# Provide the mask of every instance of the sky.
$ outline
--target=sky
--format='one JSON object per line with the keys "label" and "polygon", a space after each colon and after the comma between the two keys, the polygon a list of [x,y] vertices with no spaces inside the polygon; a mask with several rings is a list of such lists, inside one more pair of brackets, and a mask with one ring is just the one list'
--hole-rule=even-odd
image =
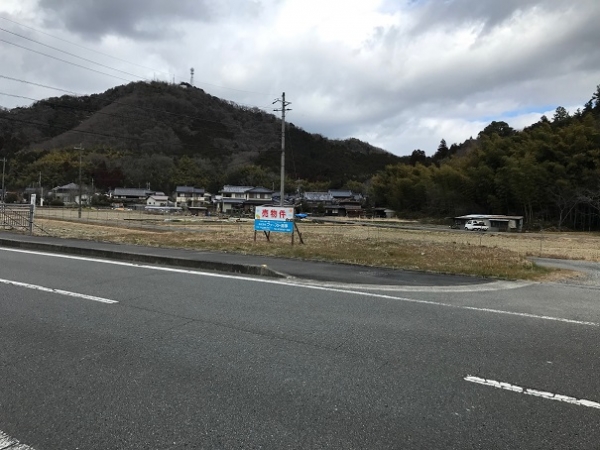
{"label": "sky", "polygon": [[558,105],[574,111],[590,99],[600,83],[600,0],[106,0],[1,0],[0,5],[0,107],[28,106],[32,101],[68,93],[87,95],[138,80],[190,81],[190,68],[194,68],[194,85],[217,97],[273,112],[284,91],[289,104],[286,120],[305,130],[334,139],[358,138],[398,155],[409,155],[417,148],[432,156],[443,138],[450,145],[475,137],[490,121],[504,121],[517,130],[536,122],[544,115],[551,118]]}

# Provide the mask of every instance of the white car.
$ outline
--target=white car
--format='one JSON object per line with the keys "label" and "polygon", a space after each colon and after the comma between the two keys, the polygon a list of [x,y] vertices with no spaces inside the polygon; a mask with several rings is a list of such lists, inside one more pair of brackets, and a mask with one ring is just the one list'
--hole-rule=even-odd
{"label": "white car", "polygon": [[488,230],[488,226],[482,221],[476,220],[468,220],[465,225],[464,229],[468,231],[486,231]]}

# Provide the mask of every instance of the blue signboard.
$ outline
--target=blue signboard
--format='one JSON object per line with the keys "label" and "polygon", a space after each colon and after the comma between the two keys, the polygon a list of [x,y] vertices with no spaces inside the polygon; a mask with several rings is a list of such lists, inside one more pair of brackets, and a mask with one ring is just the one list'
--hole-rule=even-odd
{"label": "blue signboard", "polygon": [[254,221],[254,231],[260,231],[293,233],[294,229],[294,224],[292,221],[270,220],[258,220],[258,219]]}

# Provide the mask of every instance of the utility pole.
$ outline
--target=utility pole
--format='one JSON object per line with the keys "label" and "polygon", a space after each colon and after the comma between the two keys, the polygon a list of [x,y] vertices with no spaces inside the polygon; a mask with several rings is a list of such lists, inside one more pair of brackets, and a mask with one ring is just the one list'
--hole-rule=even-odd
{"label": "utility pole", "polygon": [[280,197],[280,206],[284,207],[284,189],[285,167],[285,112],[292,110],[285,108],[292,102],[285,102],[285,93],[283,91],[281,99],[276,99],[273,104],[281,102],[282,106],[281,109],[276,109],[275,111],[282,111],[282,120],[281,143],[281,164]]}
{"label": "utility pole", "polygon": [[78,218],[81,219],[82,213],[82,152],[83,148],[81,144],[77,147],[74,147],[74,149],[79,150],[79,180],[78,187],[79,193]]}
{"label": "utility pole", "polygon": [[39,172],[39,183],[38,181],[40,192],[40,197],[39,202],[40,206],[43,206],[43,189],[41,183],[41,172]]}
{"label": "utility pole", "polygon": [[6,159],[7,158],[3,157],[3,161],[2,178],[2,183],[1,200],[3,204],[5,200],[5,182],[4,184],[5,178],[5,171]]}

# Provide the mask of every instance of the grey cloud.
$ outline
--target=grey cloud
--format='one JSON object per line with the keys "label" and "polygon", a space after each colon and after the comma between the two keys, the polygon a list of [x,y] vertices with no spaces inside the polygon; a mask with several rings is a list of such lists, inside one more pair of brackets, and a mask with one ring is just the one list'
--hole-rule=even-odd
{"label": "grey cloud", "polygon": [[209,0],[178,0],[174,1],[150,0],[39,0],[39,8],[45,13],[47,25],[53,28],[65,28],[89,40],[101,39],[105,35],[113,34],[137,39],[154,40],[178,33],[172,23],[183,19],[203,21],[210,21],[215,14],[215,9]]}
{"label": "grey cloud", "polygon": [[[394,90],[394,94],[410,103],[437,102],[443,99],[462,99],[478,92],[484,92],[517,83],[521,83],[541,78],[565,76],[578,71],[600,71],[600,49],[597,44],[600,40],[600,28],[596,25],[600,19],[600,8],[594,6],[593,2],[584,1],[578,7],[581,11],[580,20],[560,35],[551,34],[528,48],[507,48],[485,60],[479,60],[475,57],[464,58],[450,62],[447,66],[431,69],[423,66],[414,79],[407,79]],[[376,30],[372,40],[367,44],[371,49],[379,46],[397,55],[402,55],[402,48],[410,38],[400,33],[398,29]],[[510,8],[499,5],[498,9],[491,8],[486,17],[490,18],[487,23],[498,23],[511,15]],[[481,8],[477,9],[476,5],[488,5],[492,3],[476,1],[471,16],[475,17],[483,14]],[[462,10],[454,12],[456,20],[464,20],[470,14]],[[464,6],[470,2],[466,0],[457,0],[446,4],[444,8],[453,5]],[[561,11],[566,2],[547,2],[546,9],[553,4]],[[537,2],[528,2],[530,8]],[[526,2],[516,2],[522,7]]]}
{"label": "grey cloud", "polygon": [[[489,32],[495,27],[503,23],[518,11],[526,11],[536,7],[553,10],[558,8],[565,9],[572,7],[574,3],[570,0],[507,0],[493,1],[471,0],[447,0],[442,2],[438,1],[429,1],[423,6],[418,9],[418,19],[414,25],[413,32],[420,33],[435,27],[453,27],[461,24],[476,23],[484,23],[483,33]],[[582,0],[583,3],[594,0]]]}

